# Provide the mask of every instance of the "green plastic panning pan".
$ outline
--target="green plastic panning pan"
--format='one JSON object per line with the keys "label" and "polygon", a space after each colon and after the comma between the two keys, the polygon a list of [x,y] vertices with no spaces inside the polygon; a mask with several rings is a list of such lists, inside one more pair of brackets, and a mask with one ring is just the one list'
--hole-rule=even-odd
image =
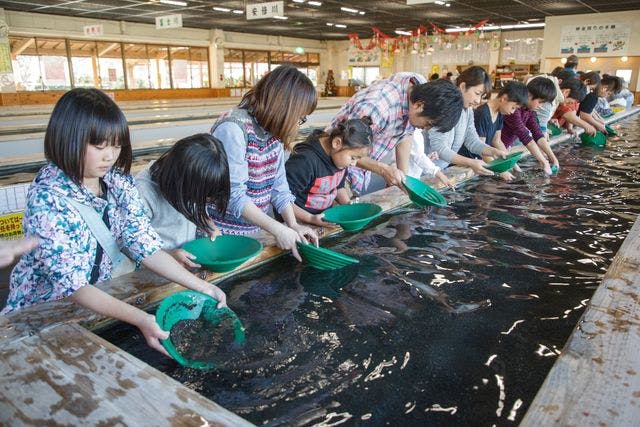
{"label": "green plastic panning pan", "polygon": [[595,136],[588,135],[587,133],[582,133],[580,136],[582,143],[587,146],[604,147],[607,141],[604,134],[600,132],[596,132]]}
{"label": "green plastic panning pan", "polygon": [[244,236],[228,235],[217,236],[214,241],[207,237],[198,239],[185,243],[181,248],[196,256],[195,262],[207,269],[214,272],[227,272],[232,270],[251,258],[259,254],[262,249],[262,244],[255,239]]}
{"label": "green plastic panning pan", "polygon": [[502,173],[511,170],[522,156],[522,152],[516,152],[510,154],[505,158],[498,158],[491,161],[487,164],[486,168],[496,173]]}
{"label": "green plastic panning pan", "polygon": [[548,127],[549,132],[550,130],[551,136],[557,136],[561,134],[563,132],[562,129],[552,124],[549,124]]}
{"label": "green plastic panning pan", "polygon": [[303,257],[311,267],[321,270],[333,270],[342,268],[349,265],[360,263],[357,259],[345,255],[325,248],[317,247],[311,244],[297,242],[301,253]]}
{"label": "green plastic panning pan", "polygon": [[[202,315],[206,321],[210,324],[212,329],[218,327],[223,320],[231,319],[233,326],[234,344],[239,345],[243,344],[245,340],[245,330],[240,320],[234,312],[227,307],[217,308],[218,301],[207,295],[190,290],[186,290],[172,294],[164,299],[160,304],[156,312],[156,321],[162,330],[169,331],[178,323],[185,320],[197,320]],[[168,339],[160,341],[169,354],[182,366],[198,369],[212,369],[217,366],[213,363],[186,359],[175,346],[170,334]]]}
{"label": "green plastic panning pan", "polygon": [[442,207],[447,205],[447,203],[443,196],[436,190],[427,184],[416,178],[407,175],[404,185],[408,192],[410,200],[417,205],[421,207],[430,206],[437,206]]}
{"label": "green plastic panning pan", "polygon": [[616,136],[617,134],[617,133],[611,126],[607,125],[606,124],[605,128],[607,132],[607,136]]}
{"label": "green plastic panning pan", "polygon": [[371,203],[354,203],[356,204],[341,205],[330,208],[324,211],[323,221],[339,224],[345,231],[356,231],[362,228],[375,218],[382,212],[382,208],[378,205]]}

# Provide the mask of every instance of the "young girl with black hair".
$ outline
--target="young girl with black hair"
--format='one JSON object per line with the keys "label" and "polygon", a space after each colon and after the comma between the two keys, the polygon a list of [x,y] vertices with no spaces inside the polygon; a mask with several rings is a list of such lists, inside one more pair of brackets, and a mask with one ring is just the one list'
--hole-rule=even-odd
{"label": "young girl with black hair", "polygon": [[128,127],[123,113],[107,95],[96,89],[76,88],[63,95],[54,108],[45,134],[44,147],[48,162],[38,173],[28,192],[23,224],[25,234],[39,238],[38,246],[23,256],[11,273],[10,292],[3,314],[39,303],[68,299],[96,312],[137,326],[151,347],[167,355],[159,340],[168,338],[168,333],[159,328],[154,316],[119,300],[99,289],[98,285],[116,275],[127,259],[121,250],[138,265],[142,264],[161,276],[188,288],[207,294],[219,301],[219,306],[226,306],[226,295],[217,287],[198,278],[185,269],[169,254],[161,250],[162,240],[152,228],[129,172],[132,158],[132,153]]}
{"label": "young girl with black hair", "polygon": [[579,105],[578,112],[578,117],[585,122],[591,125],[597,130],[607,135],[604,118],[595,110],[600,98],[604,99],[616,90],[618,85],[616,81],[612,80],[607,75],[607,79],[600,77],[599,73],[595,72],[589,72],[582,75],[582,80],[590,91]]}
{"label": "young girl with black hair", "polygon": [[[263,76],[254,87],[246,93],[238,106],[218,119],[210,132],[223,143],[229,163],[230,171],[231,195],[226,214],[210,208],[209,213],[222,234],[246,234],[258,232],[261,228],[273,235],[279,248],[292,251],[293,256],[301,261],[295,242],[311,240],[316,245],[319,237],[310,227],[298,224],[293,207],[295,199],[288,186],[284,165],[284,149],[290,146],[299,129],[317,105],[317,93],[309,78],[293,66],[283,65]],[[285,220],[284,224],[275,220],[270,213],[272,208]]]}
{"label": "young girl with black hair", "polygon": [[158,233],[164,242],[163,249],[168,251],[181,263],[189,268],[201,267],[192,261],[195,256],[179,248],[185,243],[196,238],[196,234],[207,235],[213,240],[220,233],[206,211],[209,204],[223,214],[226,210],[230,194],[229,168],[226,154],[221,142],[209,134],[200,133],[181,139],[158,159],[135,177],[136,185],[151,221],[151,225]]}
{"label": "young girl with black hair", "polygon": [[350,200],[344,185],[347,167],[355,167],[358,160],[368,155],[372,142],[371,118],[365,118],[346,120],[339,123],[328,133],[316,129],[303,143],[296,145],[293,153],[288,160],[285,167],[288,184],[291,191],[295,197],[294,211],[296,220],[321,226],[326,224],[322,219],[323,211],[336,204],[348,204]]}

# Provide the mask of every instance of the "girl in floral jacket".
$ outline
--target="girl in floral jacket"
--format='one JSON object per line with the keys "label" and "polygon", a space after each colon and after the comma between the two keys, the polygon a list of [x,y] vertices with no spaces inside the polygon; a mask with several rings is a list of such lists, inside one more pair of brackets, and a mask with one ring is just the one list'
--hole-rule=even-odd
{"label": "girl in floral jacket", "polygon": [[162,240],[151,227],[129,171],[132,157],[128,126],[123,113],[107,95],[96,89],[77,88],[67,92],[57,103],[52,113],[45,137],[45,154],[49,163],[39,171],[28,192],[23,224],[25,234],[38,237],[39,246],[23,256],[12,272],[10,282],[10,294],[3,314],[34,304],[67,298],[102,315],[113,317],[138,327],[151,347],[167,355],[159,340],[168,338],[168,332],[162,331],[156,323],[154,316],[121,301],[100,290],[96,285],[111,278],[114,268],[124,264],[121,250],[138,266],[142,264],[154,272],[188,288],[208,294],[219,301],[219,306],[226,306],[226,295],[217,287],[198,278],[185,269],[169,254],[161,250]]}

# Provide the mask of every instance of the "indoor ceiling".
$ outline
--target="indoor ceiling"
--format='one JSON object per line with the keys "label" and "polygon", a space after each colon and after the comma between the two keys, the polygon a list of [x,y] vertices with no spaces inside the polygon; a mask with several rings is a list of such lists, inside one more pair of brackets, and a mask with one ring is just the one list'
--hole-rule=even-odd
{"label": "indoor ceiling", "polygon": [[[472,26],[487,18],[489,24],[502,25],[543,22],[545,17],[572,14],[589,14],[640,9],[640,0],[453,0],[414,5],[407,5],[407,0],[327,0],[309,1],[303,0],[284,0],[286,20],[273,18],[257,20],[247,20],[244,13],[246,6],[261,2],[236,0],[222,1],[192,0],[178,0],[174,3],[186,3],[186,6],[165,4],[163,0],[0,0],[0,7],[11,10],[100,19],[117,20],[155,24],[155,17],[173,14],[182,14],[183,26],[208,29],[217,28],[229,31],[319,39],[347,39],[347,34],[356,33],[364,39],[372,35],[371,27],[375,27],[392,36],[396,36],[394,30],[412,30],[421,25],[432,29],[430,22],[444,29],[456,26]],[[342,11],[341,7],[351,8],[356,12]],[[214,6],[229,11],[215,11]]]}

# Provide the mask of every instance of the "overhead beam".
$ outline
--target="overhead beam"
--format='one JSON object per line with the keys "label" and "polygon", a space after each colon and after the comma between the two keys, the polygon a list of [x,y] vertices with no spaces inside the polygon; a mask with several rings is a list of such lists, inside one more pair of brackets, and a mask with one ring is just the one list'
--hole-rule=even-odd
{"label": "overhead beam", "polygon": [[119,46],[119,43],[111,43],[111,44],[101,51],[98,52],[98,56],[102,56],[114,49],[115,47]]}
{"label": "overhead beam", "polygon": [[20,45],[13,50],[13,57],[14,59],[28,48],[34,44],[35,42],[35,38],[31,38],[27,39]]}

